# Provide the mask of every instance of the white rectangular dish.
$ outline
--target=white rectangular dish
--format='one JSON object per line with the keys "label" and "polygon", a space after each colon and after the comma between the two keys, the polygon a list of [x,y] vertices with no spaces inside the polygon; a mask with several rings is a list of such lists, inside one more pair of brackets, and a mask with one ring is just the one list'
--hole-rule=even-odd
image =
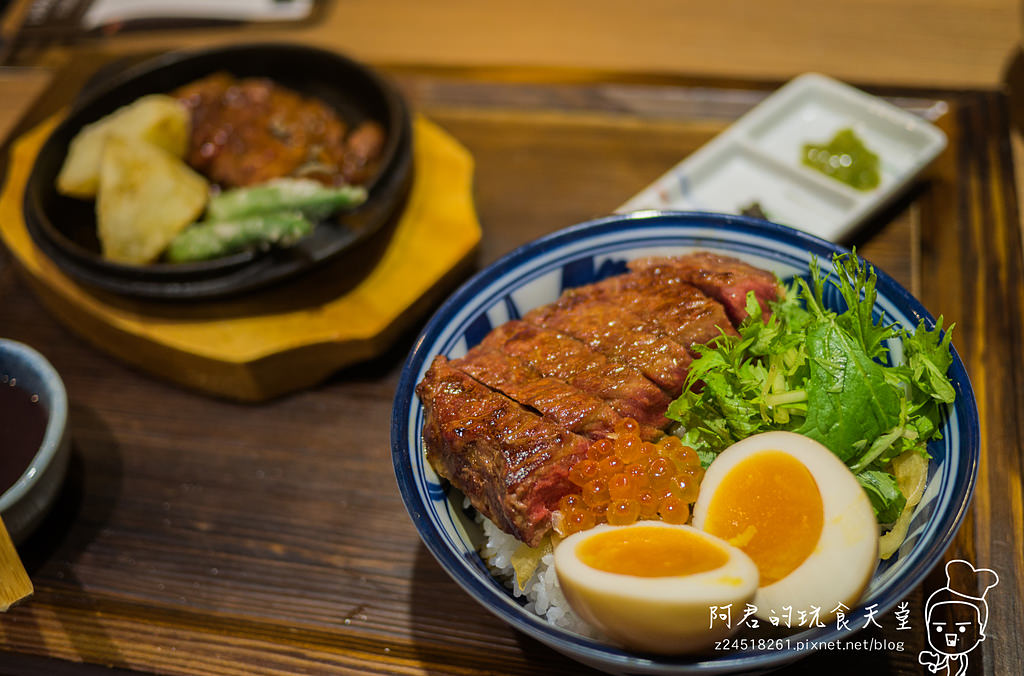
{"label": "white rectangular dish", "polygon": [[[756,202],[770,220],[789,225],[831,241],[843,241],[854,229],[906,190],[910,183],[946,146],[946,134],[930,123],[879,98],[823,75],[808,73],[792,80],[619,208],[618,213],[648,209],[694,210],[738,213]],[[859,190],[802,163],[803,146],[808,143],[827,143],[842,129],[851,129],[879,159],[880,184],[869,190]]]}

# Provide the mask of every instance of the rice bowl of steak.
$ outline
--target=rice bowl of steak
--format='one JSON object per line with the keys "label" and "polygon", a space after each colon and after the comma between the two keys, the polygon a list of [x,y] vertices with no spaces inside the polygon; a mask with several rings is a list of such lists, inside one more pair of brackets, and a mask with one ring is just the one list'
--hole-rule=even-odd
{"label": "rice bowl of steak", "polygon": [[[782,283],[806,275],[810,261],[843,252],[839,247],[791,229],[748,219],[714,214],[644,212],[594,221],[561,231],[512,252],[471,279],[444,304],[421,334],[402,374],[392,418],[393,463],[404,502],[426,546],[458,584],[492,612],[521,631],[582,662],[612,673],[727,673],[776,668],[801,656],[796,650],[771,651],[741,650],[699,655],[655,656],[623,648],[579,620],[562,595],[552,567],[551,543],[556,540],[566,506],[580,497],[580,456],[629,429],[638,444],[656,446],[673,437],[665,406],[687,385],[686,375],[705,342],[733,335],[745,316],[748,291],[764,311],[776,300]],[[973,486],[978,452],[976,409],[965,372],[955,353],[950,375],[958,396],[943,423],[943,439],[929,444],[928,491],[914,510],[910,533],[894,556],[878,565],[858,606],[892,607],[924,577],[954,534]],[[879,271],[878,306],[885,320],[911,327],[930,314],[895,282]],[[795,632],[790,640],[827,641],[846,635],[838,627],[822,627]],[[472,407],[458,404],[465,388],[474,391]],[[827,304],[841,306],[842,298],[826,297]]]}

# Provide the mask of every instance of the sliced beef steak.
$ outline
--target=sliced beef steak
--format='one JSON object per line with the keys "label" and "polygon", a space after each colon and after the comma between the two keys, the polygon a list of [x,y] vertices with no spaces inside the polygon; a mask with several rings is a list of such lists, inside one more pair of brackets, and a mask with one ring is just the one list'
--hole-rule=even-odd
{"label": "sliced beef steak", "polygon": [[[565,334],[533,325],[521,320],[514,320],[495,328],[482,342],[485,347],[502,350],[529,363],[545,376],[559,379],[608,402],[616,412],[650,428],[663,428],[670,422],[663,416],[671,399],[636,369],[628,365],[613,362],[581,342]],[[647,429],[644,436],[650,436],[651,430]]]}
{"label": "sliced beef steak", "polygon": [[724,335],[737,335],[735,327],[745,316],[746,295],[752,290],[764,309],[780,292],[775,276],[738,260],[705,252],[674,258],[649,258],[631,262],[627,273],[566,291],[557,301],[495,328],[460,360],[437,356],[417,390],[425,411],[423,434],[429,463],[470,499],[475,507],[502,529],[530,545],[537,545],[550,528],[551,512],[564,495],[579,491],[568,479],[569,470],[586,452],[591,441],[613,434],[616,423],[628,416],[640,423],[640,434],[649,441],[660,437],[671,422],[663,415],[671,401],[684,387],[696,347]]}
{"label": "sliced beef steak", "polygon": [[437,356],[417,390],[426,412],[423,431],[428,460],[438,474],[448,479],[466,495],[477,509],[501,528],[531,546],[537,546],[550,527],[551,512],[561,497],[578,489],[568,480],[569,469],[585,454],[589,444],[584,438],[548,421],[451,366],[445,357]]}
{"label": "sliced beef steak", "polygon": [[476,346],[464,358],[451,361],[451,365],[523,405],[535,409],[553,422],[590,439],[602,438],[613,432],[616,423],[623,418],[603,400],[580,390],[559,379],[544,376],[528,363],[501,351]]}
{"label": "sliced beef steak", "polygon": [[689,348],[696,344],[704,344],[724,334],[731,335],[737,334],[722,305],[667,269],[640,270],[609,278],[595,284],[573,290],[574,293],[604,298],[616,303],[641,317],[652,331],[662,332],[673,340]]}
{"label": "sliced beef steak", "polygon": [[752,266],[740,260],[707,252],[701,252],[679,257],[655,257],[635,260],[629,263],[630,270],[647,271],[679,278],[697,287],[706,294],[724,304],[733,323],[738,324],[747,317],[746,306],[747,293],[753,291],[766,315],[771,314],[767,302],[778,299],[779,287],[777,279],[772,273]]}
{"label": "sliced beef steak", "polygon": [[525,321],[570,335],[614,361],[628,364],[636,368],[673,398],[678,397],[682,390],[692,358],[685,347],[661,334],[650,331],[644,319],[611,300],[579,294],[566,293],[557,302],[535,309],[524,317]]}

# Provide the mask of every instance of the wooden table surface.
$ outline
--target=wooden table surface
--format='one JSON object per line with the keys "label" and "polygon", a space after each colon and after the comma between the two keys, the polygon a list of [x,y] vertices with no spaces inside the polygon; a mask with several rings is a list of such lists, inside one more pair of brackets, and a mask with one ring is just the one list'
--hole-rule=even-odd
{"label": "wooden table surface", "polygon": [[[671,0],[569,0],[501,0],[482,2],[471,0],[322,0],[317,20],[298,26],[266,25],[189,31],[131,32],[92,41],[116,51],[171,49],[242,39],[292,40],[337,49],[376,64],[570,67],[627,72],[653,72],[727,78],[787,79],[811,69],[849,80],[881,83],[992,87],[998,85],[1021,38],[1021,4],[1015,0],[721,0],[706,2]],[[64,59],[67,50],[59,46],[30,49],[23,57],[33,63]],[[33,0],[12,0],[15,8],[29,5]],[[21,13],[13,11],[9,24]]]}
{"label": "wooden table surface", "polygon": [[[344,371],[317,387],[258,406],[211,399],[138,373],[83,343],[45,311],[19,276],[8,253],[0,248],[0,334],[30,343],[52,360],[66,382],[71,406],[73,453],[68,481],[52,514],[21,550],[37,588],[32,601],[0,618],[0,674],[213,673],[574,674],[590,671],[502,624],[457,587],[423,547],[401,503],[390,464],[389,419],[398,373],[425,316],[382,357]],[[1018,29],[1003,3],[974,3],[986,26],[965,31],[960,47],[975,56],[953,74],[921,75],[948,57],[907,46],[912,74],[905,63],[846,72],[829,67],[915,110],[943,111],[937,120],[950,136],[950,148],[914,192],[854,237],[859,251],[913,291],[931,311],[958,323],[954,340],[975,386],[982,421],[983,457],[974,503],[948,555],[997,569],[1002,581],[989,595],[989,637],[970,660],[970,673],[1014,674],[1024,662],[1024,544],[1020,478],[1024,453],[1024,265],[1007,97],[995,91]],[[807,59],[774,54],[758,69],[755,55],[738,54],[735,69],[711,68],[727,80],[671,75],[625,61],[562,63],[574,69],[387,67],[413,105],[464,143],[477,160],[476,199],[484,236],[477,264],[485,265],[514,247],[558,228],[607,213],[722,129],[788,76],[788,68],[807,70]],[[905,641],[903,651],[819,653],[779,673],[922,673],[915,656],[924,646],[923,598],[944,583],[940,565],[910,598],[912,632],[896,632],[892,614],[866,635]],[[62,69],[20,128],[67,103],[85,77],[110,54],[76,53],[74,62],[47,52],[38,58]],[[928,30],[953,29],[966,2],[929,3]],[[31,98],[16,76],[0,78],[0,102]],[[379,62],[428,61],[414,44],[406,60],[396,45]],[[340,3],[354,13],[371,13],[362,2]],[[1002,41],[998,60],[983,44]],[[153,47],[141,36],[120,44]],[[361,34],[362,51],[372,53],[371,38]],[[650,71],[650,78],[608,71]],[[858,3],[878,14],[877,3]]]}

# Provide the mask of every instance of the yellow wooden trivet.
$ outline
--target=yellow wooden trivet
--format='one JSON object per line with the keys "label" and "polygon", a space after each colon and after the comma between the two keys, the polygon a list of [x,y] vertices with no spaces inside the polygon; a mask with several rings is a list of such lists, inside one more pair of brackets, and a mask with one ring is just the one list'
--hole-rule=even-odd
{"label": "yellow wooden trivet", "polygon": [[341,367],[373,356],[385,350],[402,330],[437,300],[445,280],[467,262],[482,236],[472,200],[473,158],[458,142],[430,121],[418,116],[413,125],[414,179],[405,208],[376,264],[356,280],[344,278],[354,272],[329,265],[292,281],[234,299],[188,303],[163,303],[118,297],[74,282],[37,248],[27,232],[22,212],[23,194],[35,157],[59,119],[47,121],[14,142],[7,179],[0,200],[0,235],[42,301],[67,327],[110,354],[148,372],[209,393],[244,400],[257,401],[315,384]]}

